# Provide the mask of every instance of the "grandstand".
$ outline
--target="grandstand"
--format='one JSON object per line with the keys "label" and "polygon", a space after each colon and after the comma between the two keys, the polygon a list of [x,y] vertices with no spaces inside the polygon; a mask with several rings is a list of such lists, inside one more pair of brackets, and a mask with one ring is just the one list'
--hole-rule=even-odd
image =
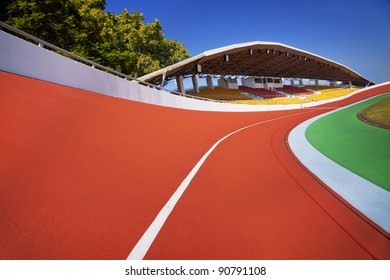
{"label": "grandstand", "polygon": [[311,85],[309,86],[304,86],[305,89],[310,90],[322,92],[331,91],[335,90],[340,89],[340,87],[332,86],[319,86]]}
{"label": "grandstand", "polygon": [[289,98],[283,97],[285,98],[277,98],[258,100],[238,100],[231,103],[238,104],[257,105],[282,105],[297,104],[301,104],[310,102],[310,100],[303,98]]}
{"label": "grandstand", "polygon": [[[236,79],[241,78],[243,87],[270,90],[280,90],[292,95],[312,94],[303,87],[287,86],[282,84],[282,80],[299,80],[301,85],[303,79],[316,80],[316,84],[347,84],[351,86],[367,86],[373,83],[347,67],[341,64],[311,53],[278,43],[257,41],[253,42],[232,45],[208,51],[183,61],[143,76],[139,79],[156,85],[164,85],[175,79],[178,92],[186,93],[183,83],[184,79],[191,79],[193,84],[193,91],[198,92],[197,80],[201,78],[207,78],[207,88],[213,89],[212,78],[219,79],[219,85],[228,88],[237,88]],[[255,91],[244,88],[248,92],[266,98],[270,98],[270,96],[281,97],[280,93],[272,93],[265,91]]]}
{"label": "grandstand", "polygon": [[243,94],[237,89],[228,89],[220,87],[217,87],[213,89],[205,88],[200,88],[198,93],[191,91],[187,92],[188,95],[197,97],[210,99],[217,100],[223,100],[227,101],[234,100],[249,100],[253,98]]}
{"label": "grandstand", "polygon": [[340,97],[354,92],[358,88],[346,88],[325,86],[325,87],[308,86],[304,87],[298,87],[285,85],[282,87],[276,88],[275,91],[270,89],[250,87],[248,86],[238,86],[238,89],[229,89],[221,87],[216,87],[212,89],[205,87],[200,88],[198,93],[193,91],[188,91],[187,94],[194,97],[222,101],[232,101],[231,104],[263,105],[277,105],[299,104],[318,101]]}
{"label": "grandstand", "polygon": [[326,89],[325,92],[323,92],[319,91],[322,93],[313,94],[307,97],[309,99],[312,101],[319,101],[323,100],[330,99],[347,95],[357,90],[357,88],[346,89],[340,88],[335,88],[331,89]]}
{"label": "grandstand", "polygon": [[282,88],[277,88],[278,91],[280,91],[296,96],[311,94],[314,92],[307,90],[306,89],[302,87],[288,86],[284,85]]}
{"label": "grandstand", "polygon": [[358,88],[323,87],[318,87],[312,86],[302,87],[288,86],[284,85],[284,86],[276,89],[276,91],[263,88],[256,88],[245,86],[238,86],[239,89],[228,89],[221,87],[216,87],[212,89],[206,87],[200,88],[198,93],[192,91],[188,91],[187,94],[194,97],[222,101],[229,101],[233,104],[262,105],[277,105],[300,104],[325,100],[340,97],[354,92]]}
{"label": "grandstand", "polygon": [[318,101],[340,97],[354,92],[358,88],[350,88],[332,87],[328,86],[324,87],[314,86],[299,87],[284,85],[285,86],[273,90],[262,88],[257,88],[246,86],[238,86],[239,89],[229,89],[221,87],[216,87],[212,89],[206,87],[200,88],[198,93],[191,91],[186,92],[188,95],[200,98],[223,101],[238,101],[231,103],[236,104],[267,105],[284,104],[299,104]]}
{"label": "grandstand", "polygon": [[242,91],[255,95],[264,99],[276,98],[281,97],[285,97],[284,95],[271,90],[260,88],[255,88],[244,86],[239,86],[239,89]]}

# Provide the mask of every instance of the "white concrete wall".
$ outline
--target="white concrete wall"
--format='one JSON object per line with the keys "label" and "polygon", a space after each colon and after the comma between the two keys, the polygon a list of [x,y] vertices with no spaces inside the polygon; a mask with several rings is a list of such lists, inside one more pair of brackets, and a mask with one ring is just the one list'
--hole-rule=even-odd
{"label": "white concrete wall", "polygon": [[274,81],[273,85],[275,88],[279,88],[283,87],[283,84],[281,78],[279,82]]}
{"label": "white concrete wall", "polygon": [[253,88],[263,88],[265,87],[263,83],[256,82],[256,80],[260,80],[260,78],[255,79],[254,77],[247,77],[243,79],[242,80],[242,84],[245,86]]}
{"label": "white concrete wall", "polygon": [[228,78],[227,81],[227,85],[228,89],[238,89],[238,85],[237,80],[236,78]]}
{"label": "white concrete wall", "polygon": [[281,79],[279,78],[268,77],[264,79],[266,84],[267,85],[263,88],[270,89],[271,89],[283,87],[283,84]]}
{"label": "white concrete wall", "polygon": [[93,68],[84,64],[77,62],[33,44],[0,30],[0,70],[45,81],[90,91],[120,98],[158,105],[191,110],[212,111],[228,111],[232,112],[253,111],[264,111],[294,109],[322,104],[329,101],[317,102],[308,104],[280,105],[247,105],[223,103],[204,101],[176,95],[166,92],[144,86],[138,84]]}
{"label": "white concrete wall", "polygon": [[245,77],[247,78],[242,78],[241,80],[241,84],[244,86],[250,87],[254,87],[252,86],[253,84],[253,78],[249,77]]}
{"label": "white concrete wall", "polygon": [[227,84],[227,80],[224,78],[219,78],[217,81],[218,87],[227,89],[228,85]]}
{"label": "white concrete wall", "polygon": [[220,87],[226,89],[238,89],[238,86],[237,79],[225,78],[220,78],[216,81],[218,82],[218,87]]}

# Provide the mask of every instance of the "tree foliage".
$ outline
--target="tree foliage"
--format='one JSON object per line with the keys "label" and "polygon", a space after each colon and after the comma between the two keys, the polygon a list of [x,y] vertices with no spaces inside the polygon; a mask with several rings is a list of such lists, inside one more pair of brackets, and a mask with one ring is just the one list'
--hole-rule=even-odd
{"label": "tree foliage", "polygon": [[130,13],[125,9],[118,16],[104,11],[106,4],[105,0],[8,0],[0,15],[7,23],[15,27],[72,52],[123,73],[136,77],[146,74],[177,62],[189,57],[189,54],[184,45],[175,40],[168,40],[162,30],[162,26],[158,18],[150,23],[144,23],[143,14],[138,12]]}

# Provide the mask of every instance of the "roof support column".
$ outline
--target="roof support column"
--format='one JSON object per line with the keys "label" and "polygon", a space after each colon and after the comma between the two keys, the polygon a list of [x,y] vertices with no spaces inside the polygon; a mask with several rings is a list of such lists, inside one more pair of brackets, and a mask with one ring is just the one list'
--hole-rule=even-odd
{"label": "roof support column", "polygon": [[352,83],[353,82],[349,81],[349,88],[352,88]]}
{"label": "roof support column", "polygon": [[212,89],[213,90],[214,88],[212,78],[209,74],[206,78],[207,86],[208,89]]}
{"label": "roof support column", "polygon": [[290,84],[291,86],[295,86],[294,80],[292,77],[290,80]]}
{"label": "roof support column", "polygon": [[317,79],[315,79],[315,86],[317,86],[318,88],[319,84],[319,80]]}
{"label": "roof support column", "polygon": [[299,82],[300,86],[303,87],[304,86],[303,79],[300,79]]}
{"label": "roof support column", "polygon": [[199,93],[199,89],[197,77],[198,76],[194,75],[190,78],[192,78],[193,88],[196,93]]}
{"label": "roof support column", "polygon": [[270,78],[265,77],[264,80],[264,88],[268,90],[270,89],[268,79]]}
{"label": "roof support column", "polygon": [[176,78],[177,88],[178,86],[178,91],[182,93],[185,93],[185,90],[183,80],[183,76],[177,76]]}
{"label": "roof support column", "polygon": [[166,71],[164,71],[162,75],[162,79],[160,88],[163,88],[164,86],[165,81],[166,77]]}

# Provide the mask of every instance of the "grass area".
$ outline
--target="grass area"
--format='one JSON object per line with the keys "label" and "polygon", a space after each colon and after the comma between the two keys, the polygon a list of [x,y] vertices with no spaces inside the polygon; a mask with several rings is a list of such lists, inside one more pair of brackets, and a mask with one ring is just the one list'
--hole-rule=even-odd
{"label": "grass area", "polygon": [[362,112],[363,117],[370,122],[377,124],[382,127],[390,128],[390,95],[382,100],[372,105],[366,109]]}
{"label": "grass area", "polygon": [[389,146],[390,140],[390,130],[388,130],[368,125],[360,121],[357,117],[357,113],[363,109],[380,100],[390,97],[390,93],[383,96],[379,96],[336,112],[319,119],[309,126],[306,131],[306,136],[309,142],[318,150],[326,156],[337,163],[362,177],[387,190],[390,191],[390,150]]}

